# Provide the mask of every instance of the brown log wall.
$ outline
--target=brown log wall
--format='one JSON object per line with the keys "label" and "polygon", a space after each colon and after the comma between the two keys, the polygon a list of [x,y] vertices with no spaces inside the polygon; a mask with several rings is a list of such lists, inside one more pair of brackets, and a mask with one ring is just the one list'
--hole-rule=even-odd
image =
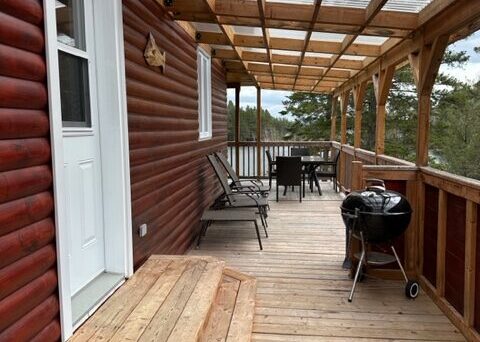
{"label": "brown log wall", "polygon": [[[212,87],[213,139],[198,142],[198,118],[196,54],[196,44],[178,24],[174,23],[155,0],[123,0],[123,9],[130,151],[134,256],[134,263],[137,267],[152,253],[173,254],[183,253],[188,248],[199,229],[199,219],[204,209],[210,205],[219,193],[218,185],[206,158],[206,154],[226,148],[227,133],[226,118],[226,83],[224,71],[220,64],[212,61]],[[166,69],[163,75],[158,68],[147,66],[143,54],[149,32],[153,34],[161,50],[166,52]],[[142,239],[137,235],[138,227],[144,223],[148,224],[148,235]]]}
{"label": "brown log wall", "polygon": [[53,201],[51,190],[52,178],[50,159],[49,124],[47,109],[46,67],[44,53],[43,10],[41,0],[2,0],[0,4],[0,341],[27,341],[33,339],[40,341],[55,341],[60,338],[59,309],[57,290],[56,255],[54,240]]}

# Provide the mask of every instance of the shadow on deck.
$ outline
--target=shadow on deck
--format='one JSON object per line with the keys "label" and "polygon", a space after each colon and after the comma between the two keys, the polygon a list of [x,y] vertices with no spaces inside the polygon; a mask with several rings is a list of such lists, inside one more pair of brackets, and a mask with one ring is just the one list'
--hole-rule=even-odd
{"label": "shadow on deck", "polygon": [[353,303],[348,303],[347,298],[352,282],[341,266],[344,256],[344,228],[340,214],[339,206],[342,199],[341,195],[333,192],[331,183],[322,182],[323,197],[308,191],[303,203],[298,203],[298,192],[293,192],[289,189],[286,197],[280,196],[280,202],[275,202],[275,192],[271,194],[269,218],[269,239],[264,238],[264,251],[259,251],[254,230],[247,224],[214,224],[209,230],[199,249],[189,251],[191,255],[210,255],[225,261],[226,265],[257,278],[257,289],[252,341],[341,341],[384,340],[463,341],[464,337],[443,314],[424,292],[414,301],[404,298],[404,283],[368,278],[358,286]]}

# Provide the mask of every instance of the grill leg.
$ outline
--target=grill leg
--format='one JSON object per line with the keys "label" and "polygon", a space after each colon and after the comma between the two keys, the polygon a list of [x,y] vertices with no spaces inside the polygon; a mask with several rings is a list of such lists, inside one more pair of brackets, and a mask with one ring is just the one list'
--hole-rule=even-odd
{"label": "grill leg", "polygon": [[362,249],[361,257],[360,258],[357,268],[354,280],[350,294],[348,300],[350,302],[352,302],[356,286],[363,264],[365,257],[365,249]]}
{"label": "grill leg", "polygon": [[408,283],[409,279],[408,278],[401,262],[395,249],[393,245],[392,244],[391,248],[394,255],[401,271],[404,277],[406,283]]}

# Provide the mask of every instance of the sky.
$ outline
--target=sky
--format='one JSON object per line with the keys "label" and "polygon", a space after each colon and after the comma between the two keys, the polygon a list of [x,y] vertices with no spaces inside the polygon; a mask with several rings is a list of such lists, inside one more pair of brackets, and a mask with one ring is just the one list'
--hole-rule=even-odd
{"label": "sky", "polygon": [[[473,49],[476,46],[480,46],[480,30],[473,35],[450,46],[450,48],[456,51],[467,51],[471,58],[464,68],[449,68],[441,65],[440,71],[456,77],[460,80],[474,83],[480,79],[480,54],[474,52]],[[262,107],[268,110],[272,115],[281,116],[279,112],[284,109],[282,102],[291,92],[287,91],[265,90],[262,89]],[[242,87],[240,94],[240,105],[244,107],[247,106],[256,107],[256,87]],[[228,100],[234,101],[235,95],[235,89],[228,89],[227,96]]]}

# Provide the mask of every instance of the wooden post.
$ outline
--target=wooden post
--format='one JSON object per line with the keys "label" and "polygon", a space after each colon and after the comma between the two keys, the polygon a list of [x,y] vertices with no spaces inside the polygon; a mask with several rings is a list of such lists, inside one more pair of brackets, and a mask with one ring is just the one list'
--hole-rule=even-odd
{"label": "wooden post", "polygon": [[466,209],[466,223],[465,246],[465,273],[464,306],[464,316],[467,326],[472,327],[474,323],[475,307],[475,286],[476,264],[477,220],[477,204],[470,200],[467,200]]}
{"label": "wooden post", "polygon": [[262,124],[261,115],[262,111],[261,96],[261,88],[257,86],[257,115],[256,134],[257,156],[257,177],[261,177],[262,175],[262,165],[261,161],[262,159],[261,146],[262,148],[261,139]]}
{"label": "wooden post", "polygon": [[336,141],[336,127],[337,111],[337,107],[338,97],[334,96],[332,96],[331,111],[331,129],[330,140],[332,141]]}
{"label": "wooden post", "polygon": [[436,277],[436,285],[437,295],[440,297],[444,297],[445,293],[445,267],[446,245],[446,232],[447,226],[446,222],[447,216],[447,194],[444,190],[440,189],[439,191],[438,208],[438,224],[437,247],[437,254]]}
{"label": "wooden post", "polygon": [[416,162],[417,166],[424,166],[428,165],[428,154],[430,122],[431,100],[431,95],[434,83],[446,48],[450,37],[446,35],[435,38],[432,43],[423,45],[420,50],[409,55],[409,61],[413,70],[414,77],[417,88],[418,100],[418,112]]}
{"label": "wooden post", "polygon": [[239,176],[240,174],[240,143],[239,145],[240,139],[240,92],[241,88],[239,83],[235,87],[235,154],[236,156],[235,161],[236,171]]}
{"label": "wooden post", "polygon": [[353,161],[352,164],[352,172],[351,189],[352,191],[359,190],[363,188],[363,171],[362,166],[363,168],[363,163],[360,161]]}
{"label": "wooden post", "polygon": [[342,145],[347,143],[346,131],[347,133],[347,119],[346,115],[347,111],[349,96],[350,95],[349,91],[344,93],[341,96],[341,101],[340,105],[341,111],[341,137],[340,141]]}
{"label": "wooden post", "polygon": [[354,148],[361,148],[361,140],[362,120],[362,116],[364,99],[367,83],[368,82],[363,82],[358,85],[354,87],[353,94],[354,99],[355,115],[354,138]]}
{"label": "wooden post", "polygon": [[376,100],[376,122],[375,145],[375,150],[376,156],[384,154],[385,150],[385,132],[386,110],[385,108],[392,82],[395,70],[395,66],[389,66],[384,69],[380,69],[378,73],[374,74],[372,78],[374,87],[374,91]]}
{"label": "wooden post", "polygon": [[346,167],[346,158],[345,154],[342,150],[345,143],[346,145],[346,140],[347,120],[346,116],[347,108],[348,104],[349,92],[346,92],[341,95],[340,107],[341,111],[341,136],[340,140],[341,144],[340,146],[339,177],[340,184],[345,187],[346,181],[345,183]]}

